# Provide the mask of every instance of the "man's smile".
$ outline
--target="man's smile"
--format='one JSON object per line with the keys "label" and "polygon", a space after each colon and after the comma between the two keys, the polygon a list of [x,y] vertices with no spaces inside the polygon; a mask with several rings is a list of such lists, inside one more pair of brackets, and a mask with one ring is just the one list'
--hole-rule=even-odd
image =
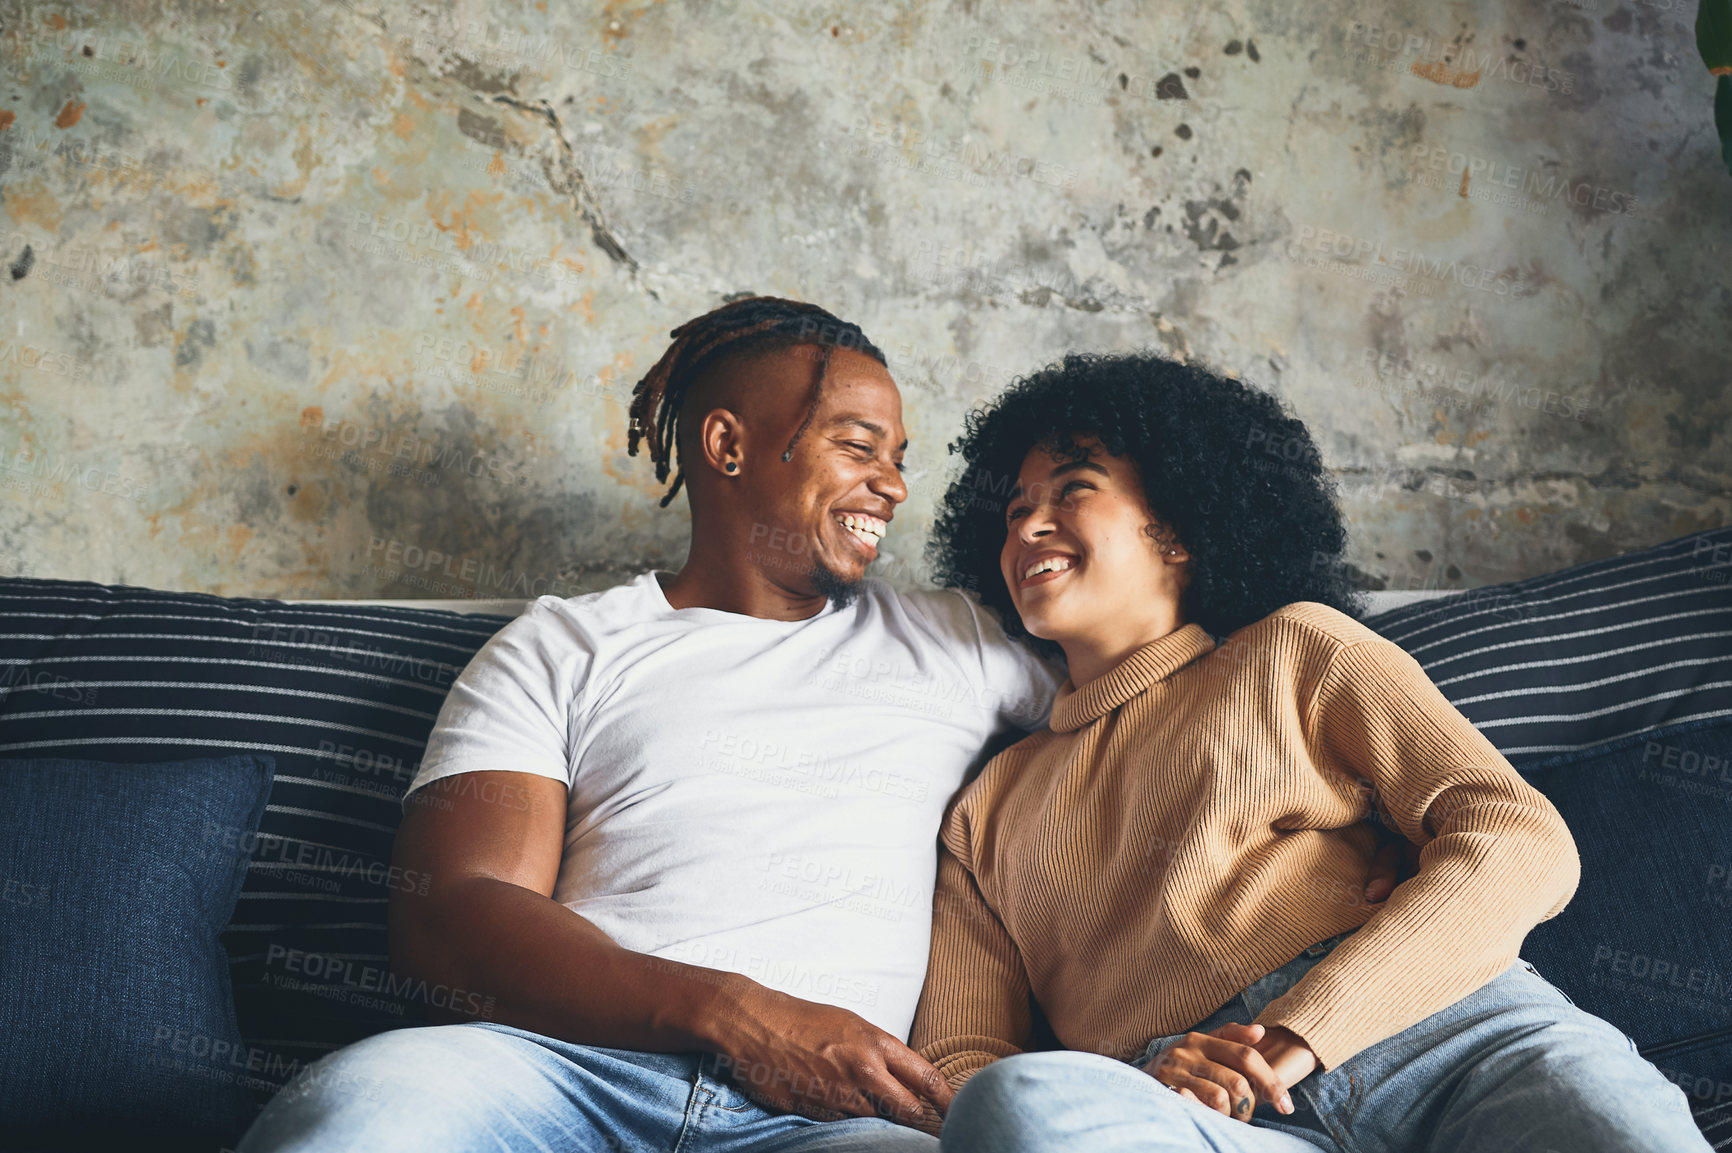
{"label": "man's smile", "polygon": [[887,521],[876,516],[864,512],[844,511],[834,513],[833,518],[849,535],[868,551],[871,556],[876,556],[878,544],[887,531]]}

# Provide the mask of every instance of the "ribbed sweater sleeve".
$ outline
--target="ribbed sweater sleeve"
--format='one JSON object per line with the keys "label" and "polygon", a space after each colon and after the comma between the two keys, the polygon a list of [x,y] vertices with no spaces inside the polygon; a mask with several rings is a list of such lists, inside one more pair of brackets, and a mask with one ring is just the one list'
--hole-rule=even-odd
{"label": "ribbed sweater sleeve", "polygon": [[1022,959],[1007,929],[982,897],[974,876],[948,846],[940,848],[929,969],[910,1036],[910,1045],[944,1075],[952,1088],[959,1088],[974,1072],[997,1059],[1021,1053],[1029,1040],[1032,1027],[1028,979]]}
{"label": "ribbed sweater sleeve", "polygon": [[1397,887],[1379,910],[1255,1019],[1266,1026],[1286,1026],[1306,1041],[1325,1071],[1468,995],[1514,963],[1523,939],[1535,924],[1563,910],[1580,882],[1580,862],[1570,830],[1549,800],[1521,778],[1492,744],[1455,710],[1411,657],[1389,641],[1374,638],[1344,645],[1328,660],[1303,721],[1319,769],[1343,777],[1337,788],[1371,787],[1371,799],[1384,818],[1421,849],[1419,874]]}

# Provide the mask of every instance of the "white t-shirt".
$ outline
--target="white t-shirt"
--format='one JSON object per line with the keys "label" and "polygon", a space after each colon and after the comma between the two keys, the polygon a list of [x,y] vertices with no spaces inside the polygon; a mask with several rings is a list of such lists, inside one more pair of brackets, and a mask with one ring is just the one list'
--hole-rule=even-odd
{"label": "white t-shirt", "polygon": [[674,610],[652,571],[614,589],[567,600],[546,595],[491,639],[458,677],[442,708],[411,790],[443,777],[480,770],[525,771],[559,780],[569,787],[565,845],[554,898],[594,923],[624,948],[743,975],[803,999],[846,1007],[899,1038],[909,1032],[928,961],[938,830],[944,808],[990,739],[1007,728],[1043,728],[1063,672],[1004,634],[995,616],[959,590],[902,592],[871,578],[848,609],[829,604],[806,621],[783,622],[705,608]]}

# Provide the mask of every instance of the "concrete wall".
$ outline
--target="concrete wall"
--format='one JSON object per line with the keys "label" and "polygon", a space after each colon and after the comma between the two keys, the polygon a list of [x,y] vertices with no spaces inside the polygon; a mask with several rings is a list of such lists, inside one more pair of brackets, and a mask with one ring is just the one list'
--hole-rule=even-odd
{"label": "concrete wall", "polygon": [[924,535],[963,413],[1019,373],[1071,349],[1163,348],[1276,389],[1311,424],[1335,470],[1371,585],[1466,587],[1533,574],[1726,523],[1732,506],[1727,384],[1732,374],[1732,188],[1711,129],[1711,80],[1695,54],[1685,0],[1413,4],[1037,2],[814,3],[702,0],[590,5],[550,1],[0,4],[0,571],[229,593],[306,597],[512,596],[593,589],[684,558],[684,508],[658,509],[651,467],[625,455],[625,399],[677,323],[745,290],[810,298],[859,321],[890,354],[907,403],[914,494],[885,546],[887,576],[917,583]]}

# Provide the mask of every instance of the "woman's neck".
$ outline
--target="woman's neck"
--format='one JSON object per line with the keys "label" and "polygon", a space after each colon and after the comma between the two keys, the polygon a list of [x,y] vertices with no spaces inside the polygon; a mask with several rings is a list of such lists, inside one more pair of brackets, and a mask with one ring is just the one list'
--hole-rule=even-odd
{"label": "woman's neck", "polygon": [[1072,684],[1078,688],[1109,672],[1135,651],[1177,631],[1187,623],[1179,604],[1153,606],[1153,610],[1133,618],[1117,618],[1085,633],[1067,637],[1054,637],[1064,650]]}

